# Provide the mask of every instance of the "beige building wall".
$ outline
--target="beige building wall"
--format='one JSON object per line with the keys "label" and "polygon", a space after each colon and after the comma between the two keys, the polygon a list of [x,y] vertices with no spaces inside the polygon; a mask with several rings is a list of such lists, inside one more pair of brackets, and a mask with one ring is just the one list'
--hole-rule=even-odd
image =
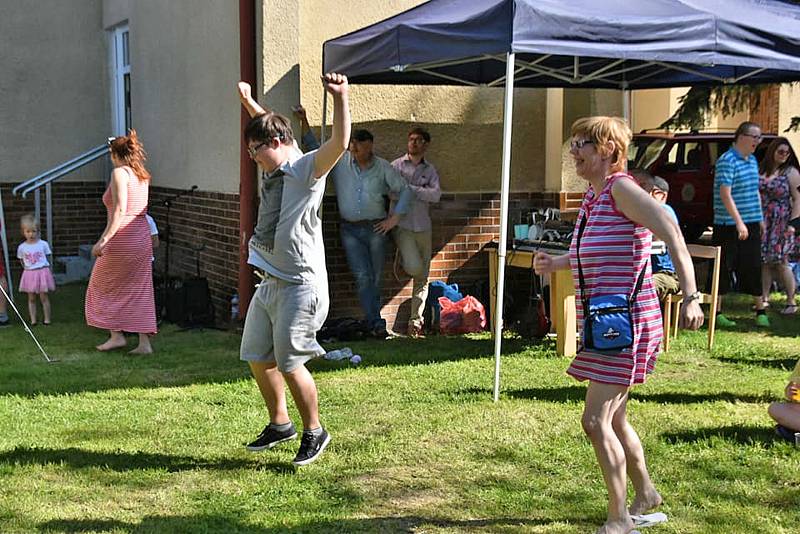
{"label": "beige building wall", "polygon": [[[407,132],[414,124],[429,128],[433,139],[428,156],[439,170],[444,191],[499,191],[502,141],[503,88],[383,86],[353,86],[350,102],[354,126],[370,129],[376,136],[375,148],[378,155],[390,160],[405,153]],[[300,86],[299,95],[294,95],[288,88],[273,99],[277,111],[288,113],[294,97],[299,96],[307,110],[312,127],[321,124],[322,90],[320,82],[322,47],[324,41],[377,22],[422,3],[417,0],[391,0],[380,2],[357,0],[344,4],[322,0],[281,0],[277,3],[298,6],[300,44],[286,36],[285,41],[294,55],[297,46]],[[515,93],[512,157],[512,190],[542,192],[545,188],[545,90],[518,89]],[[293,78],[293,66],[278,58],[270,59],[264,51],[264,80]],[[290,8],[288,33],[293,32],[294,8]]]}
{"label": "beige building wall", "polygon": [[785,136],[791,143],[796,153],[800,152],[800,131],[789,132],[785,132],[791,123],[792,117],[800,116],[800,86],[787,84],[782,84],[780,91],[779,120],[779,127],[778,131],[779,135]]}
{"label": "beige building wall", "polygon": [[239,105],[235,90],[239,75],[239,46],[238,3],[209,0],[138,0],[125,3],[121,0],[108,2],[106,22],[117,25],[120,13],[128,12],[130,33],[132,124],[137,131],[149,155],[148,167],[152,173],[154,186],[182,188],[198,185],[201,190],[238,193],[240,132]]}
{"label": "beige building wall", "polygon": [[[51,168],[104,142],[110,123],[106,70],[107,44],[102,31],[102,0],[83,0],[79,2],[65,2],[61,0],[38,0],[34,2],[4,2],[0,19],[0,139],[0,182],[21,182]],[[107,173],[107,163],[100,160],[70,175],[69,180],[98,180]]]}

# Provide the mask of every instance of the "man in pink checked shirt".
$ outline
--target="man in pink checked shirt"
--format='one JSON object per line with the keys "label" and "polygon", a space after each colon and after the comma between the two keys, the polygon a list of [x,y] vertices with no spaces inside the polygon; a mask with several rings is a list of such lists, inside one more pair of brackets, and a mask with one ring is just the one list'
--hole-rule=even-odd
{"label": "man in pink checked shirt", "polygon": [[410,208],[394,230],[394,236],[401,255],[403,268],[413,279],[413,288],[408,333],[409,337],[420,337],[423,331],[423,320],[422,315],[428,293],[428,278],[432,253],[432,227],[429,212],[430,204],[438,202],[441,195],[439,176],[434,166],[424,158],[431,139],[430,133],[418,127],[411,130],[408,135],[407,154],[395,160],[390,164],[403,176],[414,195]]}

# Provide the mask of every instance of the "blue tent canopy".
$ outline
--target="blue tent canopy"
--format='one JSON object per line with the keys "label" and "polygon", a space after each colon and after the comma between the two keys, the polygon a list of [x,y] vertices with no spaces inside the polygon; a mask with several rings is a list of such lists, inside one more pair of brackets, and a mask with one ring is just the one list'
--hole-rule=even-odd
{"label": "blue tent canopy", "polygon": [[433,0],[383,21],[323,43],[323,70],[346,73],[353,83],[402,84],[504,85],[506,53],[515,53],[516,87],[570,87],[636,89],[729,83],[767,83],[800,80],[800,6],[780,0],[601,0],[565,2],[561,0]]}
{"label": "blue tent canopy", "polygon": [[505,86],[501,191],[501,216],[496,295],[494,400],[499,399],[502,315],[508,217],[513,97],[513,87],[575,87],[629,90],[694,85],[775,83],[800,80],[800,6],[784,0],[434,0],[365,28],[323,43],[323,71],[345,73],[352,83],[429,85],[469,85]]}

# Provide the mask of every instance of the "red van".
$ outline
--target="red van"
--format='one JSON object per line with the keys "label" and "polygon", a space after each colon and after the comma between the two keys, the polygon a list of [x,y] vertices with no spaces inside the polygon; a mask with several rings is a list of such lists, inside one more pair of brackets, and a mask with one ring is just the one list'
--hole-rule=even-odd
{"label": "red van", "polygon": [[[713,224],[713,194],[714,170],[716,161],[733,143],[734,133],[710,132],[670,133],[645,131],[635,135],[629,150],[629,169],[642,168],[665,179],[670,185],[668,202],[677,213],[684,236],[688,243],[695,241]],[[759,162],[775,134],[765,134],[755,154]]]}

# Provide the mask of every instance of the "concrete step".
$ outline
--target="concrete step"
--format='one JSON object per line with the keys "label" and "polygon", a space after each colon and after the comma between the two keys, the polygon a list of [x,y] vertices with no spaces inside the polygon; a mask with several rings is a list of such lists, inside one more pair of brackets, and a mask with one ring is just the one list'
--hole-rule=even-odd
{"label": "concrete step", "polygon": [[79,251],[78,254],[83,258],[93,263],[94,259],[92,256],[91,252],[93,245],[91,244],[83,244],[78,247]]}
{"label": "concrete step", "polygon": [[61,284],[88,279],[91,273],[92,267],[94,262],[86,259],[81,255],[77,256],[62,256],[55,258],[55,262],[58,267],[54,266],[56,282]]}

